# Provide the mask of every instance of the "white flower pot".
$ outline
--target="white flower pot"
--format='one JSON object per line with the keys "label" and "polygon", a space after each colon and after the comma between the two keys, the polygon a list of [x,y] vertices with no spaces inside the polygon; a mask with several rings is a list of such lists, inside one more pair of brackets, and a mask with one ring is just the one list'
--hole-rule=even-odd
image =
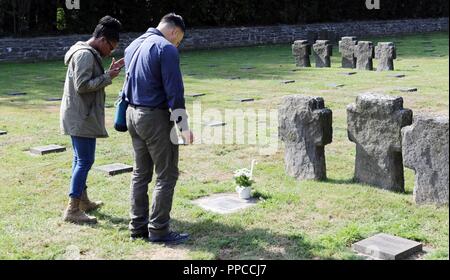
{"label": "white flower pot", "polygon": [[237,186],[236,189],[236,191],[241,199],[250,199],[251,197],[251,187],[247,187]]}

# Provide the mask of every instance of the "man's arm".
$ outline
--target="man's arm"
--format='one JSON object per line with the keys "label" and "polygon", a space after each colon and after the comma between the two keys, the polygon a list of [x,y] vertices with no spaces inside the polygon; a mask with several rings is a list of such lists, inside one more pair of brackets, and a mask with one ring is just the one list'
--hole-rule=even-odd
{"label": "man's arm", "polygon": [[162,49],[161,55],[161,69],[163,86],[166,93],[167,98],[169,107],[173,111],[179,109],[185,109],[184,91],[184,87],[179,62],[179,57],[178,50],[173,46],[167,46]]}
{"label": "man's arm", "polygon": [[84,93],[88,93],[97,91],[113,83],[109,73],[109,71],[97,77],[92,78],[94,69],[95,61],[93,54],[88,51],[80,51],[73,56],[74,69],[73,78],[76,91],[81,94]]}

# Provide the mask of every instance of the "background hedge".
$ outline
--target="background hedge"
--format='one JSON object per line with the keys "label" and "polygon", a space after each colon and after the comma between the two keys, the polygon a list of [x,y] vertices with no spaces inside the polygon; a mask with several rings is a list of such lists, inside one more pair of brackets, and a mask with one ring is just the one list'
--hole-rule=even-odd
{"label": "background hedge", "polygon": [[290,24],[320,22],[333,22],[359,20],[376,20],[437,17],[448,17],[449,5],[448,0],[381,0],[381,10],[368,10],[365,4],[366,0],[229,0],[196,0],[192,1],[176,0],[80,0],[81,10],[67,10],[65,6],[65,0],[0,0],[0,36],[30,36],[50,34],[91,33],[99,18],[107,14],[116,17],[122,21],[125,31],[134,32],[141,32],[150,26],[155,26],[163,15],[169,12],[175,12],[182,15],[185,19],[188,27],[209,27]]}

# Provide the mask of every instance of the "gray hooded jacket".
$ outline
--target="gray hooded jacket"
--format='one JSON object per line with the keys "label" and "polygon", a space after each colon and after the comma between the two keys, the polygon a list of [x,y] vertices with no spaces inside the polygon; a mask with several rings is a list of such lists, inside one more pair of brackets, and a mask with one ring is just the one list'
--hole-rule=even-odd
{"label": "gray hooded jacket", "polygon": [[102,59],[99,53],[85,42],[79,42],[72,46],[65,56],[65,63],[68,67],[60,111],[60,122],[61,132],[66,135],[91,138],[107,138],[108,134],[105,127],[105,87],[112,83],[109,73],[105,71],[102,65]]}

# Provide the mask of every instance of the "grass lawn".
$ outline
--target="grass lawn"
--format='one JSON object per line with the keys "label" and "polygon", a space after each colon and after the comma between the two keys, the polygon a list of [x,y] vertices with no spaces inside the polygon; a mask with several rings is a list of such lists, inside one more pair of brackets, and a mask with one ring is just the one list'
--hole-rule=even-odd
{"label": "grass lawn", "polygon": [[[413,110],[415,114],[423,112],[448,115],[449,79],[448,32],[400,37],[371,38],[375,41],[395,41],[399,50],[395,73],[402,73],[407,76],[398,80],[386,72],[358,71],[358,75],[346,76],[340,74],[349,70],[340,68],[340,56],[335,47],[332,68],[326,69],[311,68],[293,72],[294,66],[289,44],[207,51],[182,52],[181,57],[186,93],[198,92],[208,94],[200,99],[203,110],[213,108],[221,110],[239,108],[276,109],[283,96],[294,94],[322,96],[327,107],[333,110],[334,142],[326,147],[328,181],[308,181],[299,182],[285,175],[282,142],[277,153],[268,156],[260,155],[256,145],[197,145],[180,148],[180,164],[181,176],[176,189],[172,214],[174,229],[191,233],[192,238],[186,245],[171,247],[129,241],[128,223],[130,173],[108,178],[99,172],[91,172],[88,182],[91,198],[103,200],[107,205],[94,214],[100,220],[96,226],[78,226],[62,222],[61,216],[67,202],[67,194],[71,171],[72,152],[69,137],[59,134],[59,102],[48,102],[43,99],[61,97],[66,69],[61,61],[28,64],[0,63],[0,129],[9,133],[0,137],[0,259],[65,259],[74,247],[79,248],[82,259],[359,259],[350,249],[351,243],[380,232],[387,233],[423,242],[428,253],[422,258],[429,259],[449,259],[449,207],[416,206],[413,201],[414,172],[405,168],[405,193],[392,193],[352,182],[356,146],[347,139],[346,106],[354,101],[358,94],[369,91],[403,96],[405,107]],[[190,202],[194,199],[215,193],[234,192],[233,171],[250,165],[252,158],[259,162],[255,171],[255,190],[262,200],[258,205],[239,213],[222,216],[205,211]],[[112,124],[114,109],[110,106],[107,110],[107,122],[110,138],[98,141],[95,166],[117,162],[133,164],[130,136],[113,131]],[[68,147],[68,152],[34,158],[25,152],[32,147],[57,143]],[[107,103],[112,106],[123,81],[123,75],[107,89]],[[413,93],[402,93],[395,90],[400,87],[417,87],[420,91]],[[232,100],[240,97],[255,97],[255,102],[241,104]],[[25,91],[27,96],[10,97],[3,94],[12,91]],[[329,83],[344,84],[343,88],[329,88]],[[426,52],[428,40],[436,52]],[[296,80],[295,84],[281,84],[282,80]],[[194,98],[186,98],[188,107],[192,107]],[[249,66],[255,69],[240,69]]]}

